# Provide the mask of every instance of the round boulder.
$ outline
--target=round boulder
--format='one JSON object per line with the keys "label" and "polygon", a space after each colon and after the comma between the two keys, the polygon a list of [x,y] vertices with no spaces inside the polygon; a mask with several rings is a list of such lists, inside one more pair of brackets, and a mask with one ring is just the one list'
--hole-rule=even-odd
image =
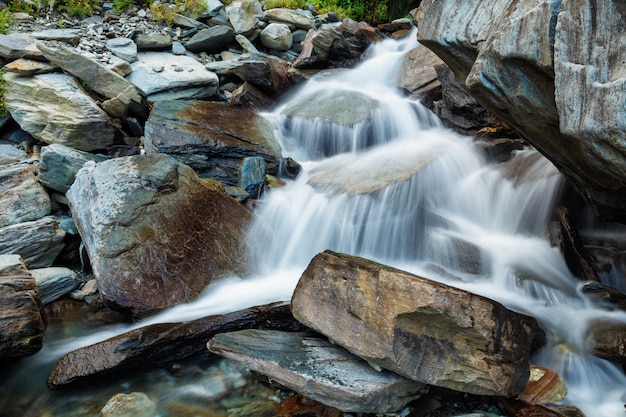
{"label": "round boulder", "polygon": [[285,51],[291,49],[293,42],[293,37],[288,25],[281,23],[271,23],[261,32],[260,37],[261,43],[268,48],[280,51]]}

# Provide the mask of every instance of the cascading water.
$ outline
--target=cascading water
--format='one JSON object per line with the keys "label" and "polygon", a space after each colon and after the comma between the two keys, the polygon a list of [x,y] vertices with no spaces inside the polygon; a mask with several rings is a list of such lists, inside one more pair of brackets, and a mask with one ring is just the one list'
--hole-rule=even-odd
{"label": "cascading water", "polygon": [[[402,41],[384,41],[369,51],[370,57],[356,69],[318,76],[292,92],[274,112],[264,115],[274,123],[285,154],[302,163],[303,171],[296,180],[268,193],[262,202],[249,236],[257,262],[258,276],[245,278],[233,277],[210,286],[198,301],[172,309],[142,323],[182,321],[280,300],[288,300],[303,270],[316,254],[327,249],[362,256],[493,298],[513,309],[536,317],[548,334],[548,344],[533,359],[533,363],[555,369],[565,379],[569,392],[565,402],[578,406],[590,417],[612,417],[623,414],[626,397],[626,376],[615,364],[589,355],[584,341],[588,319],[603,317],[626,322],[626,314],[598,309],[582,296],[578,287],[583,285],[572,276],[558,250],[550,246],[544,235],[561,187],[561,177],[554,167],[534,150],[519,152],[509,164],[485,164],[470,140],[443,128],[437,119],[419,103],[401,95],[395,85],[403,54],[417,45],[412,34]],[[46,347],[32,362],[45,362],[79,346],[90,344],[129,329],[124,326]]]}

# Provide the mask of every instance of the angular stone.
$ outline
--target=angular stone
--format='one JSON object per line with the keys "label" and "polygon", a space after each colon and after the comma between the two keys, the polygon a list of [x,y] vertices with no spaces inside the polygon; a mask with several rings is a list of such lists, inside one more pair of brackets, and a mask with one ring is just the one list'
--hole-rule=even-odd
{"label": "angular stone", "polygon": [[117,158],[99,163],[88,163],[79,172],[74,183],[67,194],[72,214],[84,243],[104,302],[112,308],[136,316],[145,316],[180,303],[194,300],[210,282],[229,274],[244,274],[247,269],[246,255],[241,244],[251,213],[223,192],[223,184],[213,181],[200,179],[189,167],[164,154],[149,154]]}
{"label": "angular stone", "polygon": [[435,90],[441,86],[434,66],[443,64],[443,61],[435,54],[423,45],[420,45],[406,53],[398,79],[398,87],[402,89],[410,95],[419,97],[428,96]]}
{"label": "angular stone", "polygon": [[129,62],[118,57],[114,55],[110,55],[109,62],[106,66],[107,68],[123,77],[128,76],[132,71],[131,67]]}
{"label": "angular stone", "polygon": [[221,25],[217,25],[210,28],[201,30],[190,39],[184,43],[186,49],[192,52],[201,52],[214,53],[219,52],[226,48],[229,44],[233,42],[235,37],[235,32],[229,27]]}
{"label": "angular stone", "polygon": [[311,29],[315,29],[315,19],[311,16],[296,10],[293,10],[285,8],[273,8],[265,10],[263,16],[264,20],[272,22],[278,22],[287,24],[307,31]]}
{"label": "angular stone", "polygon": [[261,44],[268,48],[280,51],[287,51],[292,47],[293,39],[291,32],[287,24],[280,23],[271,23],[264,28],[260,35]]}
{"label": "angular stone", "polygon": [[[114,144],[122,141],[123,135],[114,122],[80,87],[72,77],[61,73],[41,74],[31,77],[21,77],[16,74],[8,73],[4,77],[6,90],[5,99],[9,112],[22,129],[43,142],[63,144],[73,148],[87,151],[105,149]],[[38,100],[31,100],[35,95]]]}
{"label": "angular stone", "polygon": [[43,217],[49,214],[51,210],[51,202],[48,194],[37,179],[36,166],[32,164],[19,163],[0,167],[0,227],[38,219]]}
{"label": "angular stone", "polygon": [[33,355],[41,349],[46,328],[41,301],[38,294],[35,280],[27,270],[19,255],[11,254],[0,255],[0,359],[23,357]]}
{"label": "angular stone", "polygon": [[523,401],[533,404],[554,404],[564,399],[567,394],[567,388],[562,378],[553,370],[536,366],[531,366],[530,372],[530,376],[528,384],[518,398]]}
{"label": "angular stone", "polygon": [[230,71],[241,79],[254,85],[266,94],[273,96],[288,89],[292,85],[289,74],[290,64],[283,60],[272,56],[252,54],[248,56],[242,56],[236,63]]}
{"label": "angular stone", "polygon": [[50,268],[31,269],[30,272],[36,281],[39,294],[42,304],[47,304],[58,299],[67,294],[76,288],[78,284],[76,277],[76,273],[68,268],[62,267],[48,267]]}
{"label": "angular stone", "polygon": [[[216,94],[219,80],[216,74],[206,70],[204,66],[196,60],[187,56],[178,56],[163,52],[147,52],[138,54],[137,61],[132,64],[132,73],[126,78],[148,95],[150,102],[175,99],[206,99]],[[157,66],[160,71],[154,71]]]}
{"label": "angular stone", "polygon": [[14,164],[27,159],[27,153],[13,145],[7,144],[0,144],[0,166],[9,165]]}
{"label": "angular stone", "polygon": [[112,54],[130,63],[134,62],[137,58],[137,53],[138,49],[137,46],[133,40],[128,38],[114,38],[107,40],[106,45]]}
{"label": "angular stone", "polygon": [[43,52],[45,57],[50,61],[87,84],[97,93],[109,99],[117,98],[127,106],[130,111],[142,117],[146,117],[148,112],[148,105],[146,97],[144,93],[132,84],[118,74],[110,70],[90,57],[77,53],[66,47],[53,48],[39,43],[38,48]]}
{"label": "angular stone", "polygon": [[87,382],[91,382],[108,375],[142,369],[162,367],[193,355],[206,351],[207,340],[220,333],[260,327],[286,331],[302,330],[301,326],[295,321],[286,305],[270,304],[250,308],[222,315],[209,316],[183,323],[165,323],[151,325],[132,330],[107,340],[69,352],[59,359],[47,378],[47,384],[50,389],[59,389]]}
{"label": "angular stone", "polygon": [[34,32],[30,32],[29,35],[34,38],[38,40],[51,41],[59,41],[68,43],[74,46],[78,45],[79,42],[83,34],[81,29],[47,29],[42,31]]}
{"label": "angular stone", "polygon": [[230,105],[246,108],[257,111],[267,110],[275,104],[275,102],[258,89],[248,82],[244,82],[240,87],[232,91],[232,94],[228,101]]}
{"label": "angular stone", "polygon": [[134,41],[136,45],[138,50],[143,51],[147,51],[162,50],[170,48],[172,44],[172,39],[170,35],[151,32],[146,34],[140,33],[134,37]]}
{"label": "angular stone", "polygon": [[258,54],[259,52],[255,45],[254,44],[244,36],[240,34],[236,34],[238,35],[235,35],[235,39],[239,45],[240,45],[244,52],[245,53],[254,54]]}
{"label": "angular stone", "polygon": [[39,179],[42,184],[51,189],[64,193],[68,191],[74,181],[76,174],[86,162],[91,161],[100,162],[106,160],[105,157],[77,150],[61,144],[51,144],[53,145],[44,146],[41,151],[41,161],[39,169]]}
{"label": "angular stone", "polygon": [[31,76],[36,74],[40,74],[52,72],[58,69],[56,65],[45,62],[22,58],[16,60],[11,62],[5,66],[6,71],[16,73],[22,76]]}
{"label": "angular stone", "polygon": [[28,268],[42,268],[51,266],[58,255],[64,247],[63,241],[65,236],[65,232],[59,228],[57,220],[53,216],[48,216],[37,220],[16,224],[0,228],[0,254],[19,254]]}
{"label": "angular stone", "polygon": [[511,311],[493,300],[360,258],[326,251],[316,256],[301,277],[291,301],[291,307],[295,318],[323,334],[375,366],[391,370],[419,382],[473,394],[515,397],[525,388],[529,377],[529,356],[533,329],[536,325],[534,319]]}
{"label": "angular stone", "polygon": [[248,157],[244,158],[238,172],[238,186],[245,190],[249,194],[254,196],[258,193],[260,185],[263,184],[265,176],[266,166],[264,159],[258,156],[256,157]]}
{"label": "angular stone", "polygon": [[225,8],[228,19],[236,34],[249,35],[259,24],[259,20],[263,15],[263,8],[261,4],[258,0],[235,0]]}
{"label": "angular stone", "polygon": [[191,167],[201,176],[216,179],[230,185],[237,185],[237,173],[243,158],[250,156],[261,156],[267,165],[267,171],[273,174],[277,172],[280,163],[281,149],[274,136],[272,125],[264,118],[252,111],[229,106],[223,103],[199,101],[188,101],[178,100],[156,102],[145,127],[145,148],[147,153],[157,152],[170,154]]}
{"label": "angular stone", "polygon": [[425,385],[406,379],[388,371],[379,372],[370,367],[366,362],[354,356],[340,347],[320,338],[304,333],[283,332],[264,330],[244,330],[237,332],[218,334],[208,342],[208,349],[212,352],[243,363],[247,367],[266,376],[289,389],[329,406],[334,407],[346,412],[365,413],[384,413],[398,410],[411,401],[419,397]]}
{"label": "angular stone", "polygon": [[0,56],[10,61],[20,58],[39,59],[43,58],[43,54],[37,47],[36,40],[27,34],[17,33],[13,33],[9,34],[0,34]]}
{"label": "angular stone", "polygon": [[189,17],[176,13],[173,18],[173,24],[177,26],[188,28],[207,28],[208,26],[203,23]]}

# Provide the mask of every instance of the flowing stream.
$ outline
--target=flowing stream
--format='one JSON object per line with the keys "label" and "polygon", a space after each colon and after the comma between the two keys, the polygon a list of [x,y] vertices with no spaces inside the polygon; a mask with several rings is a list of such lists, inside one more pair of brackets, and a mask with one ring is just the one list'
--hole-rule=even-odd
{"label": "flowing stream", "polygon": [[[559,251],[549,245],[545,235],[562,187],[562,178],[556,169],[533,149],[522,150],[507,164],[487,164],[473,146],[472,139],[451,132],[418,102],[403,97],[395,86],[403,54],[417,45],[414,34],[402,41],[385,41],[369,50],[369,58],[354,70],[324,73],[291,92],[276,110],[264,115],[275,123],[284,154],[302,163],[303,170],[297,179],[266,194],[249,235],[258,264],[258,276],[245,278],[233,277],[211,285],[198,301],[174,308],[142,323],[181,321],[290,298],[297,281],[313,256],[327,249],[362,256],[498,300],[511,309],[535,316],[548,335],[548,344],[532,358],[532,363],[556,370],[566,381],[569,393],[563,403],[577,405],[589,417],[611,417],[623,415],[626,398],[626,377],[619,366],[590,355],[584,342],[588,321],[599,317],[626,322],[626,313],[597,308],[579,292],[583,283],[571,275]],[[112,326],[101,331],[47,345],[41,353],[25,362],[23,373],[44,363],[48,364],[66,352],[128,330],[128,326]]]}

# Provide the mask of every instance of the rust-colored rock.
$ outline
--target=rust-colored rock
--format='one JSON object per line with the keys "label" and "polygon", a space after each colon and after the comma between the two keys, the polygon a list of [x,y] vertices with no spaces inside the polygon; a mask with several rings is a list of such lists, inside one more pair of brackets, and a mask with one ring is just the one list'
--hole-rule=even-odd
{"label": "rust-colored rock", "polygon": [[564,399],[567,393],[567,388],[561,377],[553,370],[536,366],[531,366],[529,382],[525,389],[518,398],[532,404],[550,404],[555,403]]}
{"label": "rust-colored rock", "polygon": [[295,318],[325,335],[374,366],[388,369],[419,382],[474,394],[512,396],[518,395],[527,384],[529,373],[528,359],[535,322],[533,318],[513,312],[496,302],[480,296],[361,258],[327,251],[316,256],[301,277],[291,301],[292,311]]}
{"label": "rust-colored rock", "polygon": [[626,363],[626,323],[618,321],[598,319],[589,323],[588,328],[587,342],[592,354],[601,358],[616,362]]}

